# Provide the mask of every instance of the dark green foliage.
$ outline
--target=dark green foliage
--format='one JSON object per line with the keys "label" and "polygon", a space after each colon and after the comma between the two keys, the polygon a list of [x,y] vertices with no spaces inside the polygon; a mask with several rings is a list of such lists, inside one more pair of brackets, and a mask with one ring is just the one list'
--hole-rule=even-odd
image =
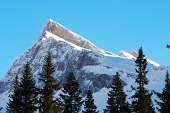
{"label": "dark green foliage", "polygon": [[18,81],[18,76],[16,76],[14,83],[14,91],[13,95],[12,95],[9,97],[13,100],[9,100],[9,103],[7,105],[7,112],[12,113],[33,113],[36,109],[35,105],[36,103],[36,95],[35,82],[33,77],[31,71],[29,64],[27,63],[24,68],[25,69],[23,73],[23,78],[22,76],[20,84]]}
{"label": "dark green foliage", "polygon": [[58,99],[55,99],[54,96],[54,92],[60,89],[60,83],[57,83],[56,79],[52,76],[55,71],[55,68],[52,62],[52,59],[50,54],[49,53],[45,60],[45,63],[43,67],[43,72],[39,75],[42,76],[38,79],[44,83],[44,87],[41,89],[40,90],[40,97],[39,104],[40,102],[39,106],[40,105],[39,109],[40,111],[38,112],[49,113],[59,113],[60,111],[60,109]]}
{"label": "dark green foliage", "polygon": [[158,105],[161,107],[156,109],[162,113],[170,113],[170,80],[168,71],[167,70],[165,81],[165,86],[162,91],[162,93],[155,92],[157,96],[161,101],[159,101],[155,100],[157,104]]}
{"label": "dark green foliage", "polygon": [[138,74],[135,80],[136,84],[137,82],[137,87],[133,87],[132,85],[132,90],[136,91],[135,92],[134,96],[133,94],[132,97],[132,111],[138,113],[153,113],[155,112],[153,106],[152,100],[151,99],[152,93],[149,93],[149,89],[148,91],[145,87],[145,85],[147,85],[149,81],[146,76],[147,72],[148,72],[146,68],[147,68],[147,61],[144,54],[143,55],[143,51],[142,47],[139,49],[138,56],[135,62],[136,64],[136,73]]}
{"label": "dark green foliage", "polygon": [[16,76],[14,82],[13,80],[14,89],[13,94],[9,96],[10,98],[8,103],[7,104],[6,108],[8,113],[22,113],[21,110],[21,104],[22,106],[21,99],[20,88],[19,87],[18,76]]}
{"label": "dark green foliage", "polygon": [[63,113],[76,113],[80,112],[81,108],[81,107],[83,103],[81,95],[82,92],[79,87],[79,83],[77,79],[76,81],[76,76],[75,78],[74,73],[70,72],[66,80],[66,82],[67,83],[63,84],[62,94],[60,94],[60,98],[61,97],[63,101],[62,100],[63,104]]}
{"label": "dark green foliage", "polygon": [[26,65],[25,64],[25,69],[23,73],[23,75],[21,79],[20,86],[20,88],[22,99],[21,98],[22,104],[22,112],[25,113],[33,113],[36,109],[36,105],[35,107],[36,102],[36,98],[37,98],[36,92],[35,81],[31,72],[31,69],[28,63],[28,61]]}
{"label": "dark green foliage", "polygon": [[88,90],[87,95],[85,100],[84,109],[83,113],[99,113],[99,111],[97,111],[97,108],[95,104],[94,103],[93,94],[92,96],[91,90]]}
{"label": "dark green foliage", "polygon": [[126,95],[124,91],[123,92],[123,87],[124,87],[120,78],[120,76],[118,72],[116,72],[116,74],[113,78],[113,79],[112,83],[110,87],[111,87],[111,89],[108,94],[108,98],[107,103],[108,104],[104,110],[105,113],[130,113],[130,111],[128,107],[128,103],[126,103]]}

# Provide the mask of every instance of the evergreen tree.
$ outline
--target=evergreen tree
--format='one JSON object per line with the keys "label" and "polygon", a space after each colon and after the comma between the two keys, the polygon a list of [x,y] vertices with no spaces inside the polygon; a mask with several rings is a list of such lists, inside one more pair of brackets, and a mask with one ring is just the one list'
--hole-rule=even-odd
{"label": "evergreen tree", "polygon": [[40,97],[39,104],[40,102],[39,112],[48,113],[60,113],[60,110],[59,101],[56,97],[55,99],[54,96],[55,91],[59,90],[60,88],[60,83],[57,83],[56,79],[52,76],[55,71],[55,68],[52,62],[51,54],[49,53],[45,60],[45,64],[43,66],[43,72],[39,75],[42,76],[38,79],[44,83],[44,87],[41,89],[40,90]]}
{"label": "evergreen tree", "polygon": [[6,110],[7,108],[7,113],[22,113],[21,106],[22,105],[21,98],[20,89],[18,80],[18,76],[16,76],[13,82],[14,88],[13,94],[9,96],[10,98],[8,104],[7,102]]}
{"label": "evergreen tree", "polygon": [[70,72],[66,80],[66,82],[67,83],[63,84],[62,94],[60,94],[60,96],[62,99],[63,105],[62,110],[63,108],[63,113],[76,113],[80,112],[81,108],[81,107],[83,103],[81,95],[82,92],[79,87],[79,83],[77,79],[76,81],[76,76],[75,78],[74,73]]}
{"label": "evergreen tree", "polygon": [[126,95],[124,91],[123,92],[123,87],[124,87],[120,78],[120,76],[118,72],[116,72],[116,74],[113,78],[113,79],[112,83],[110,87],[111,87],[111,89],[108,94],[108,98],[107,103],[108,104],[104,110],[105,113],[130,113],[130,109],[128,107],[128,103],[126,101]]}
{"label": "evergreen tree", "polygon": [[85,100],[84,109],[83,113],[99,113],[99,111],[97,111],[97,108],[95,104],[94,103],[93,94],[92,96],[91,90],[88,90],[87,95]]}
{"label": "evergreen tree", "polygon": [[22,104],[22,112],[25,113],[33,113],[36,109],[36,100],[37,96],[36,92],[35,81],[31,72],[31,69],[28,63],[29,62],[27,62],[24,68],[25,69],[23,73],[23,75],[21,79],[20,86]]}
{"label": "evergreen tree", "polygon": [[153,113],[155,112],[153,106],[152,100],[151,99],[152,93],[149,93],[149,89],[148,91],[145,87],[145,85],[147,85],[149,81],[146,76],[147,72],[148,74],[147,67],[147,61],[144,54],[143,55],[143,51],[142,47],[139,49],[138,56],[135,62],[136,64],[136,70],[137,76],[135,80],[136,84],[137,82],[137,87],[133,87],[132,85],[132,90],[136,91],[135,92],[134,96],[133,94],[132,97],[132,111],[138,113]]}
{"label": "evergreen tree", "polygon": [[166,73],[165,84],[165,86],[162,91],[162,93],[155,92],[157,96],[161,101],[159,101],[155,100],[157,104],[158,106],[159,104],[160,108],[156,107],[158,108],[156,109],[162,113],[170,113],[170,80],[168,70]]}

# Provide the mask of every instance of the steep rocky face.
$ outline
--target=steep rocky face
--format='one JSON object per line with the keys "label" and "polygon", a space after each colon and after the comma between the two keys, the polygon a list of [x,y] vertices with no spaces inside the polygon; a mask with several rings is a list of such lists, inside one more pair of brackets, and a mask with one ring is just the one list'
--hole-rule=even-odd
{"label": "steep rocky face", "polygon": [[42,36],[41,34],[40,40],[44,37],[45,33],[45,31],[47,31],[62,38],[67,41],[72,43],[83,48],[88,49],[95,51],[100,52],[103,54],[107,54],[112,55],[112,53],[110,52],[104,51],[99,48],[93,44],[92,43],[81,36],[76,34],[77,33],[74,33],[61,25],[58,23],[52,20],[48,20],[46,25],[43,31],[42,32]]}
{"label": "steep rocky face", "polygon": [[138,57],[138,53],[136,51],[132,50],[131,52],[131,56],[132,54],[136,59]]}

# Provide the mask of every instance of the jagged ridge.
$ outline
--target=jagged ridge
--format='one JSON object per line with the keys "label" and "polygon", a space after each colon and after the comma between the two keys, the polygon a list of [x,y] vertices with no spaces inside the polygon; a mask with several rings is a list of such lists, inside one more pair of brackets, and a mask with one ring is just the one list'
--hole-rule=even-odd
{"label": "jagged ridge", "polygon": [[62,38],[67,41],[72,43],[83,48],[88,49],[94,51],[101,52],[103,54],[110,55],[114,55],[113,53],[105,51],[99,48],[93,44],[89,41],[82,37],[83,36],[78,35],[75,33],[69,30],[58,23],[50,19],[49,19],[42,32],[39,40],[43,40],[41,39],[46,38],[48,37],[44,37],[46,33],[46,31],[47,31]]}

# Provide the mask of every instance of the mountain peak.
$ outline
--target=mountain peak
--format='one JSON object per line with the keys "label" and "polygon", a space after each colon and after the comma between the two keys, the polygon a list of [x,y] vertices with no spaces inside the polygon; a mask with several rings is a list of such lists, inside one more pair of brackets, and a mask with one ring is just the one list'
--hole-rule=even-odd
{"label": "mountain peak", "polygon": [[[42,32],[38,41],[29,49],[25,52],[17,59],[15,61],[5,76],[0,82],[0,96],[3,98],[0,98],[0,104],[4,109],[6,105],[9,100],[9,96],[13,90],[13,80],[17,74],[20,81],[22,77],[24,70],[24,65],[29,62],[34,79],[38,88],[41,88],[43,84],[39,80],[40,75],[43,71],[43,64],[48,52],[51,53],[52,60],[56,70],[53,75],[57,81],[61,81],[61,83],[64,83],[69,72],[72,71],[75,73],[76,77],[80,84],[80,88],[82,89],[82,96],[84,96],[89,88],[94,92],[94,98],[99,99],[98,103],[97,107],[103,110],[106,103],[102,104],[100,102],[106,102],[106,98],[98,98],[102,96],[107,98],[107,93],[109,89],[111,81],[114,75],[114,73],[119,72],[121,76],[121,79],[126,86],[124,90],[125,90],[129,98],[132,94],[131,90],[131,86],[134,85],[135,78],[136,76],[134,59],[136,59],[134,53],[139,54],[133,50],[132,54],[122,51],[120,52],[120,56],[110,53],[99,48],[81,36],[74,33],[53,20],[49,19]],[[150,89],[157,91],[156,89],[162,87],[162,83],[164,79],[162,79],[162,74],[166,74],[167,69],[170,71],[169,67],[162,67],[158,64],[148,59],[147,59],[149,63],[147,69],[148,67],[148,76],[151,83]],[[58,96],[57,92],[54,96]],[[102,92],[103,93],[97,93]]]}
{"label": "mountain peak", "polygon": [[89,41],[81,36],[77,34],[66,28],[60,24],[50,19],[49,19],[46,24],[40,36],[39,41],[45,39],[46,39],[50,37],[46,36],[46,32],[48,32],[61,38],[67,41],[68,42],[70,42],[80,47],[94,51],[96,51],[106,55],[115,55],[110,52],[105,51],[99,48]]}

